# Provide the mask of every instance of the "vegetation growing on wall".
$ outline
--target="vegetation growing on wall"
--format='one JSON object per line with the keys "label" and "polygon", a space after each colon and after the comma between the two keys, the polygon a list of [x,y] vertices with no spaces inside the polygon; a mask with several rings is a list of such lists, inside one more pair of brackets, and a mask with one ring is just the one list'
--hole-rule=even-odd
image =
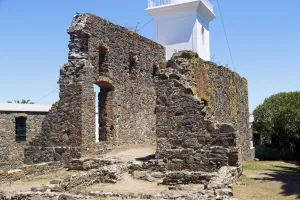
{"label": "vegetation growing on wall", "polygon": [[197,95],[204,101],[208,103],[210,102],[210,95],[214,89],[209,86],[209,65],[206,64],[202,62],[197,53],[191,51],[187,51],[173,57],[175,58],[175,59],[179,57],[189,59],[189,75],[192,87],[193,93]]}
{"label": "vegetation growing on wall", "polygon": [[237,89],[234,83],[234,80],[232,79],[230,79],[229,89],[228,94],[229,94],[230,106],[230,115],[232,122],[236,123],[237,121]]}
{"label": "vegetation growing on wall", "polygon": [[226,114],[232,123],[237,123],[238,117],[238,94],[242,99],[247,93],[247,81],[243,79],[236,73],[232,72],[225,67],[219,67],[213,63],[209,62],[203,62],[196,53],[189,51],[181,52],[175,54],[173,58],[176,60],[180,60],[185,59],[188,61],[188,65],[183,65],[187,67],[190,84],[192,88],[193,94],[198,95],[201,99],[207,103],[208,114],[209,113],[214,116],[214,112],[220,112],[213,107],[213,105],[218,103],[221,100],[215,98],[225,98],[229,105],[222,112],[226,113]]}
{"label": "vegetation growing on wall", "polygon": [[208,100],[204,94],[206,94],[204,92],[207,87],[207,75],[206,71],[202,65],[201,64],[199,59],[200,59],[197,53],[190,51],[185,51],[174,55],[174,59],[180,59],[178,58],[188,59],[187,72],[186,72],[189,78],[192,91],[194,95],[198,95],[202,100],[208,101]]}
{"label": "vegetation growing on wall", "polygon": [[198,94],[200,97],[202,99],[208,103],[210,102],[210,97],[211,89],[209,87],[208,78],[208,74],[209,66],[205,65],[199,65],[197,69],[196,67],[197,73],[197,82]]}

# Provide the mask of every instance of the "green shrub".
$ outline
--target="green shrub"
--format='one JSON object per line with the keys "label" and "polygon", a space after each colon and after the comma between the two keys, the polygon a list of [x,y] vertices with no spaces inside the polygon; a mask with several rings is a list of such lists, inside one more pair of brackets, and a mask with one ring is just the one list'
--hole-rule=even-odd
{"label": "green shrub", "polygon": [[300,157],[300,92],[289,92],[287,93],[280,93],[272,96],[268,98],[260,105],[253,111],[254,119],[253,128],[262,135],[264,141],[268,141],[269,145],[265,145],[261,147],[257,147],[257,156],[263,159],[285,159],[283,160],[299,159],[296,157]]}

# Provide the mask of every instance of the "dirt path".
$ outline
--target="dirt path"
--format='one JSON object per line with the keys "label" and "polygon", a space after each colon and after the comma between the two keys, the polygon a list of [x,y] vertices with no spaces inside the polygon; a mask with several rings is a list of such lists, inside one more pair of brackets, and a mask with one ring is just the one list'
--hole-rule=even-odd
{"label": "dirt path", "polygon": [[106,157],[115,157],[120,159],[124,161],[136,160],[137,159],[142,159],[148,156],[154,156],[155,152],[155,147],[139,147],[141,148],[136,148],[132,149],[128,148],[114,150],[104,155]]}
{"label": "dirt path", "polygon": [[[69,175],[76,173],[77,172],[66,171],[68,170],[64,169],[54,173],[50,173],[46,175],[38,176],[33,177],[29,179],[23,179],[10,183],[0,184],[0,191],[5,191],[8,195],[16,192],[28,192],[33,187],[40,187],[44,185],[49,185],[50,181],[54,179],[60,179]],[[125,162],[138,159],[143,159],[146,157],[155,153],[155,147],[139,147],[141,148],[129,149],[120,149],[114,150],[102,156],[105,157],[113,157],[121,159]],[[130,186],[132,183],[136,187],[141,189],[145,187],[145,191],[153,186],[155,183],[142,182],[138,182],[131,178],[126,176],[124,180],[119,185],[124,188],[126,192],[126,186]],[[109,184],[103,189],[110,189],[110,187],[114,187],[114,185]],[[105,185],[99,184],[100,188]]]}
{"label": "dirt path", "polygon": [[280,162],[249,162],[244,164],[244,172],[240,179],[237,185],[234,186],[234,195],[240,200],[258,200],[256,199],[265,200],[289,200],[300,199],[300,169],[299,165],[290,163]]}
{"label": "dirt path", "polygon": [[115,184],[110,184],[100,183],[96,185],[91,186],[86,190],[89,191],[95,191],[112,192],[112,191],[116,193],[140,193],[155,194],[163,191],[168,190],[168,187],[163,185],[158,186],[156,181],[154,182],[149,182],[141,180],[133,179],[131,175],[127,173],[123,173],[123,179],[117,183]]}

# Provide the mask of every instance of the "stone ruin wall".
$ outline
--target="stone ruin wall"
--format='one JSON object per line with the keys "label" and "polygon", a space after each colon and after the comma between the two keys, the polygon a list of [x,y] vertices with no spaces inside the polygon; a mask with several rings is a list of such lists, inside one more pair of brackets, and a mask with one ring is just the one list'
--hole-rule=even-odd
{"label": "stone ruin wall", "polygon": [[[15,167],[15,166],[22,165],[24,160],[24,148],[31,139],[35,136],[41,131],[42,123],[47,113],[27,112],[15,112],[1,111],[0,114],[0,169]],[[27,117],[26,126],[26,141],[16,142],[15,123],[16,117]]]}
{"label": "stone ruin wall", "polygon": [[[25,163],[35,163],[51,161],[67,160],[97,153],[98,149],[109,144],[114,148],[118,146],[155,145],[157,138],[157,157],[170,159],[170,168],[177,169],[192,169],[213,171],[224,165],[238,166],[244,160],[250,158],[250,137],[248,127],[248,102],[247,81],[235,73],[223,67],[219,67],[211,62],[206,62],[198,58],[196,54],[189,52],[176,54],[166,65],[164,47],[124,28],[113,24],[105,20],[90,14],[76,15],[68,32],[70,36],[68,63],[60,68],[60,101],[55,104],[44,122],[42,133],[31,142],[25,149]],[[100,143],[95,143],[95,102],[94,83],[102,89],[99,95],[99,121]],[[178,99],[172,102],[173,97]]]}
{"label": "stone ruin wall", "polygon": [[254,159],[254,153],[250,146],[250,139],[249,118],[248,93],[248,85],[247,80],[236,73],[225,67],[219,66],[212,62],[204,62],[198,60],[196,64],[193,68],[195,74],[197,95],[201,97],[201,99],[207,102],[207,114],[209,118],[220,123],[232,123],[238,132],[238,145],[241,151],[242,156],[242,160],[249,160]]}
{"label": "stone ruin wall", "polygon": [[156,108],[157,122],[157,158],[167,158],[169,169],[181,170],[185,169],[211,171],[215,171],[224,165],[235,166],[239,166],[243,160],[251,159],[250,140],[250,135],[248,127],[248,102],[247,81],[228,69],[223,67],[219,67],[211,62],[206,62],[199,58],[197,54],[189,51],[175,53],[172,58],[165,67],[157,66],[155,82],[157,94],[157,104]]}
{"label": "stone ruin wall", "polygon": [[[110,197],[141,198],[156,198],[173,199],[178,198],[177,190],[185,190],[183,184],[187,184],[187,189],[192,184],[202,184],[201,188],[192,189],[182,197],[188,199],[233,199],[232,184],[241,172],[239,167],[243,160],[251,159],[250,140],[248,125],[248,102],[247,81],[228,69],[200,59],[196,53],[186,51],[175,53],[170,61],[166,63],[164,59],[165,52],[163,47],[130,31],[90,14],[75,15],[72,25],[68,30],[70,37],[68,63],[60,68],[60,100],[54,104],[46,117],[37,118],[29,116],[38,126],[32,128],[35,133],[40,132],[38,136],[28,132],[31,141],[25,148],[25,163],[29,164],[38,163],[42,164],[25,165],[16,170],[0,171],[0,182],[4,183],[60,170],[63,166],[71,170],[80,170],[71,176],[67,176],[49,186],[31,188],[33,192],[18,193],[10,199],[39,198],[91,198],[87,195],[106,198]],[[115,183],[121,180],[125,171],[130,172],[133,177],[143,180],[163,179],[162,184],[169,185],[168,189],[175,192],[163,192],[156,194],[142,194],[95,191],[81,191],[82,188],[99,183]],[[156,145],[156,159],[140,161],[125,161],[119,158],[91,157],[106,145],[115,148],[126,146],[133,148],[137,145]],[[102,91],[98,94],[100,143],[95,143],[95,99],[94,85],[98,85]],[[0,113],[0,125],[12,120],[14,116]],[[11,139],[4,138],[7,134],[0,129],[0,140],[7,144]],[[23,145],[20,149],[14,148],[12,152],[16,150],[22,152]],[[80,195],[75,197],[72,191]],[[42,130],[39,128],[43,120]],[[7,130],[13,129],[10,125]],[[0,192],[0,198],[4,196]]]}
{"label": "stone ruin wall", "polygon": [[99,129],[101,142],[99,146],[110,143],[114,146],[151,145],[156,144],[155,127],[156,118],[154,113],[156,96],[153,81],[153,62],[164,62],[164,47],[124,28],[113,24],[105,20],[90,14],[76,15],[68,32],[70,36],[68,63],[60,68],[60,100],[53,107],[43,124],[43,132],[25,149],[26,163],[34,163],[46,161],[66,160],[86,155],[92,154],[97,150],[95,144],[95,93],[93,87],[95,83],[102,89],[99,95],[99,107],[101,107],[99,114]]}

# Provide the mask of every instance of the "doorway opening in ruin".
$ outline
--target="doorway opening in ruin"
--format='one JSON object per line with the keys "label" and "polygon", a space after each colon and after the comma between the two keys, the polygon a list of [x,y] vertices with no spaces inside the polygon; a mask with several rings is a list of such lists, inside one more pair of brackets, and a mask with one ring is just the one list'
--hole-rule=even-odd
{"label": "doorway opening in ruin", "polygon": [[111,82],[108,78],[104,77],[99,77],[94,86],[94,90],[96,97],[95,106],[96,110],[95,117],[95,128],[96,142],[105,141],[113,141],[114,139],[114,133],[113,112],[113,86]]}
{"label": "doorway opening in ruin", "polygon": [[99,142],[99,97],[101,90],[99,86],[95,85],[94,85],[95,101],[95,138],[96,142]]}

